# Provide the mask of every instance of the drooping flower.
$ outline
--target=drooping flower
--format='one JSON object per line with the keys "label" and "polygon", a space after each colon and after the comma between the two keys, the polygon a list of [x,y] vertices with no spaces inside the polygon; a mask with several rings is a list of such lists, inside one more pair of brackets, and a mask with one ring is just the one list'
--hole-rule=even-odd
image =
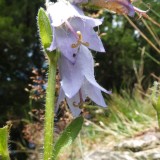
{"label": "drooping flower", "polygon": [[126,14],[130,16],[134,16],[135,12],[133,6],[130,1],[131,0],[108,0],[106,1],[108,9],[114,11],[119,14]]}
{"label": "drooping flower", "polygon": [[58,100],[58,104],[59,106],[60,102],[66,98],[68,104],[74,116],[78,116],[81,111],[82,110],[78,107],[81,103],[85,102],[86,98],[88,97],[99,106],[106,107],[106,105],[101,92],[102,91],[108,94],[112,93],[111,92],[106,90],[97,83],[94,76],[94,61],[91,53],[88,48],[80,44],[76,58],[76,63],[74,64],[69,61],[65,56],[61,55],[60,59],[59,60],[59,68],[61,80],[61,87],[59,96]]}
{"label": "drooping flower", "polygon": [[[131,16],[131,17],[134,16],[135,12],[139,14],[141,16],[147,17],[147,14],[146,14],[148,11],[149,10],[145,11],[140,9],[132,5],[132,1],[134,0],[89,0],[88,3],[94,6],[112,11],[119,14],[125,14]],[[87,0],[69,0],[73,2],[72,3],[80,4],[81,3],[87,3]]]}
{"label": "drooping flower", "polygon": [[89,3],[93,5],[101,8],[105,8],[106,9],[114,12],[120,14],[125,14],[130,16],[134,16],[135,12],[130,0],[90,0]]}
{"label": "drooping flower", "polygon": [[100,25],[103,21],[99,19],[95,19],[88,17],[84,15],[82,10],[75,5],[68,2],[62,1],[61,1],[49,6],[47,10],[50,18],[53,31],[53,40],[49,50],[59,49],[61,53],[58,66],[59,66],[60,78],[61,78],[60,87],[61,87],[58,100],[58,105],[62,100],[66,99],[69,106],[74,116],[78,116],[81,110],[79,107],[86,99],[88,96],[92,100],[97,104],[104,107],[106,106],[105,102],[102,95],[101,91],[108,93],[111,93],[106,90],[97,83],[94,76],[94,61],[90,51],[88,48],[101,52],[105,52],[102,42],[93,28]]}
{"label": "drooping flower", "polygon": [[74,56],[77,51],[77,47],[72,46],[79,38],[77,35],[77,31],[80,31],[83,36],[83,40],[90,49],[101,52],[105,52],[103,45],[100,39],[97,34],[94,30],[93,28],[102,24],[102,20],[100,19],[95,19],[85,16],[82,10],[76,6],[68,2],[60,1],[54,4],[50,5],[49,6],[47,10],[48,13],[51,20],[51,23],[53,31],[53,40],[51,45],[49,49],[51,51],[57,49],[59,49],[63,55],[67,58],[73,63],[75,63],[75,56]]}

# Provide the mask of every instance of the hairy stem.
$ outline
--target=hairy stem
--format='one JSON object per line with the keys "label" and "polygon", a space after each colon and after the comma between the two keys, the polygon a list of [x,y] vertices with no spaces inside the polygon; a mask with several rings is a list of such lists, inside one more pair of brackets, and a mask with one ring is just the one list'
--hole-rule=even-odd
{"label": "hairy stem", "polygon": [[10,126],[11,128],[11,123],[9,127],[9,125],[2,128],[0,128],[0,160],[10,160],[8,149],[8,143],[9,131]]}
{"label": "hairy stem", "polygon": [[45,117],[44,134],[44,160],[50,160],[52,159],[53,151],[54,132],[54,112],[55,98],[55,94],[56,76],[56,69],[58,57],[58,54],[56,54],[53,52],[49,53],[48,52],[49,66],[48,81],[46,93],[46,100],[45,113]]}

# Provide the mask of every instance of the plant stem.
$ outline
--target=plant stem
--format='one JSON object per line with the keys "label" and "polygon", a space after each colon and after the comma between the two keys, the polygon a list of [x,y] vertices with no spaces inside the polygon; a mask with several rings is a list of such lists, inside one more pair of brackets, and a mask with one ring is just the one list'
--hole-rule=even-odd
{"label": "plant stem", "polygon": [[11,126],[11,124],[9,124],[9,125],[2,128],[0,128],[0,160],[10,160],[8,149],[8,144],[9,130]]}
{"label": "plant stem", "polygon": [[55,94],[56,76],[56,69],[58,57],[58,54],[53,52],[49,52],[51,53],[47,53],[49,61],[49,65],[48,82],[46,92],[46,100],[45,113],[45,117],[44,134],[44,160],[51,160],[52,158],[53,153],[54,129],[54,112],[55,98]]}

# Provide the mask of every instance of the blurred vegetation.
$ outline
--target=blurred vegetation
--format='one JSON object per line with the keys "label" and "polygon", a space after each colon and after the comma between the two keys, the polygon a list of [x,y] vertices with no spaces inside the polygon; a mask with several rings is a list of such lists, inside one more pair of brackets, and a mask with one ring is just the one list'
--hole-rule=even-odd
{"label": "blurred vegetation", "polygon": [[[94,123],[89,127],[84,127],[84,133],[82,133],[82,137],[93,137],[92,140],[99,135],[96,131],[98,127],[102,132],[97,131],[102,137],[111,134],[114,138],[117,134],[121,137],[126,136],[131,136],[139,131],[151,126],[154,121],[155,123],[155,112],[151,108],[151,104],[147,102],[146,93],[148,88],[152,85],[155,78],[159,76],[160,70],[160,55],[145,39],[140,36],[140,33],[135,30],[124,16],[113,14],[105,11],[99,15],[104,18],[104,22],[99,29],[102,40],[106,50],[106,54],[100,53],[101,54],[94,53],[95,61],[100,64],[95,69],[96,80],[107,89],[113,89],[113,95],[108,101],[109,108],[103,114],[95,109],[88,109],[91,113],[90,117]],[[29,84],[34,85],[38,83],[42,88],[40,93],[35,90],[36,94],[44,93],[45,85],[45,79],[44,81],[46,67],[44,54],[42,53],[37,30],[36,18],[39,7],[44,7],[44,1],[20,0],[22,1],[0,0],[0,28],[1,32],[0,37],[0,51],[1,55],[0,62],[0,126],[4,126],[7,120],[11,120],[14,124],[11,130],[11,138],[12,143],[11,148],[13,157],[18,153],[17,159],[25,159],[25,156],[20,154],[24,152],[29,154],[33,152],[32,149],[37,149],[33,140],[30,141],[26,139],[31,137],[33,133],[40,134],[43,127],[39,127],[43,122],[39,117],[43,116],[43,111],[40,110],[40,116],[36,117],[39,112],[36,111],[36,115],[30,111],[35,108],[42,109],[44,102],[42,97],[40,102],[36,96],[36,101],[29,99],[30,93],[25,91]],[[160,49],[160,28],[150,20],[140,17],[137,15],[131,19],[134,23],[156,47]],[[134,5],[142,9],[147,10],[150,8],[148,14],[155,22],[159,23],[160,14],[159,9],[160,5],[160,1],[156,0],[155,1],[145,0],[144,3],[140,1],[135,2]],[[28,128],[34,129],[32,133],[27,133]],[[97,11],[90,9],[90,14],[97,13]],[[34,136],[39,145],[40,138],[36,139],[37,135]],[[33,150],[38,154],[40,150]],[[33,80],[32,76],[35,76],[36,81]],[[26,130],[23,134],[21,131]],[[106,129],[109,133],[106,133]],[[147,106],[142,109],[142,107]],[[15,150],[20,150],[16,152]]]}
{"label": "blurred vegetation", "polygon": [[1,112],[0,121],[1,126],[7,119],[14,118],[15,116],[22,117],[29,108],[28,105],[28,93],[24,89],[30,81],[31,72],[33,67],[41,68],[44,60],[43,54],[41,53],[41,49],[39,43],[39,41],[36,24],[36,19],[38,8],[42,5],[43,1],[39,0],[40,1],[24,0],[19,1],[17,0],[12,1],[10,0],[0,0],[0,28],[1,32],[0,39],[0,51],[1,55],[0,62],[0,81],[1,85],[0,90],[0,108]]}
{"label": "blurred vegetation", "polygon": [[115,92],[111,96],[111,100],[109,101],[108,108],[104,110],[100,107],[86,106],[86,108],[92,116],[91,119],[85,119],[85,123],[81,132],[80,136],[72,146],[68,148],[68,150],[58,159],[71,160],[79,160],[83,159],[85,153],[89,152],[98,148],[109,150],[117,143],[127,138],[135,137],[141,135],[150,131],[158,131],[158,124],[155,111],[152,105],[152,102],[150,98],[151,92],[148,92],[145,97],[140,96],[136,91],[131,97],[125,90],[121,90],[121,95]]}
{"label": "blurred vegetation", "polygon": [[[160,61],[160,54],[151,47],[146,40],[144,40],[136,30],[132,27],[124,16],[119,16],[105,12],[100,16],[105,17],[104,22],[100,28],[100,33],[106,33],[106,35],[102,36],[103,43],[106,49],[107,54],[96,54],[96,61],[101,65],[96,70],[96,77],[100,83],[107,88],[114,88],[118,89],[124,88],[128,88],[132,89],[136,80],[133,67],[133,61],[135,61],[136,65],[140,65],[141,49],[145,46],[144,65],[144,75],[145,77],[143,81],[143,87],[146,89],[153,80],[151,73],[159,75],[159,65],[149,57],[155,57],[153,58]],[[136,16],[131,19],[137,26],[148,38],[150,40],[160,49],[160,38],[159,40],[160,32],[160,28],[152,23],[152,22],[146,19],[146,21],[150,28],[154,33],[158,40],[158,44],[153,37],[147,29],[142,20],[138,15],[134,15]],[[150,10],[148,13],[149,16],[157,22],[159,22],[160,15],[158,9],[160,5],[160,1],[152,1],[146,0],[145,2],[137,1],[142,3],[133,3],[138,7],[145,10],[149,10],[147,4],[150,4]]]}

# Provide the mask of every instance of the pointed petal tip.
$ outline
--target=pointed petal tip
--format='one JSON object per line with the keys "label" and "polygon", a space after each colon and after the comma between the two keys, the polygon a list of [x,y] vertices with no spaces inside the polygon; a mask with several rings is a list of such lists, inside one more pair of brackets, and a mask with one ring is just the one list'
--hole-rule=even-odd
{"label": "pointed petal tip", "polygon": [[103,98],[103,101],[99,103],[98,102],[98,106],[105,108],[108,107],[108,106],[104,100]]}
{"label": "pointed petal tip", "polygon": [[106,105],[99,106],[102,107],[107,108],[109,106],[105,104]]}
{"label": "pointed petal tip", "polygon": [[110,91],[106,90],[107,95],[108,94],[112,94],[112,91]]}

